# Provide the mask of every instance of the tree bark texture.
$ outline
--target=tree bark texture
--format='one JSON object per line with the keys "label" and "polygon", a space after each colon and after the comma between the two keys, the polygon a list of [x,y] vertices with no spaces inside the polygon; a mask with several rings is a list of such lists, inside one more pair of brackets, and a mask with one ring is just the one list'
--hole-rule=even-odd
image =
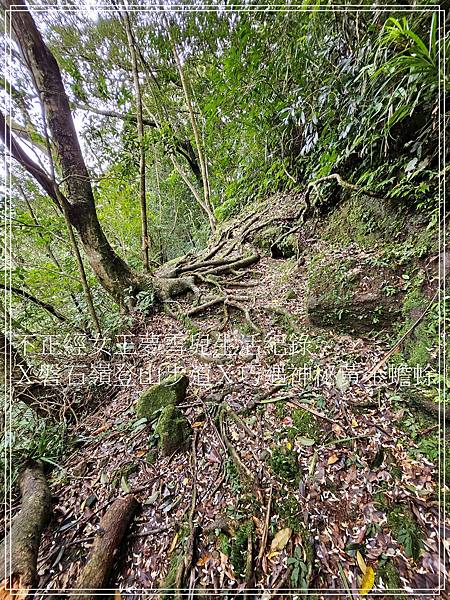
{"label": "tree bark texture", "polygon": [[82,570],[76,582],[75,589],[81,591],[76,595],[70,596],[70,600],[95,600],[94,591],[103,589],[107,587],[118,550],[121,544],[127,529],[139,507],[139,503],[133,496],[129,495],[123,498],[117,498],[100,521],[100,532],[95,541],[86,563]]}
{"label": "tree bark texture", "polygon": [[37,585],[37,576],[36,563],[42,533],[50,518],[52,511],[51,496],[41,463],[32,463],[25,469],[20,478],[19,483],[22,500],[21,509],[13,521],[9,532],[0,546],[0,600],[14,599],[19,600],[28,596],[28,592]]}

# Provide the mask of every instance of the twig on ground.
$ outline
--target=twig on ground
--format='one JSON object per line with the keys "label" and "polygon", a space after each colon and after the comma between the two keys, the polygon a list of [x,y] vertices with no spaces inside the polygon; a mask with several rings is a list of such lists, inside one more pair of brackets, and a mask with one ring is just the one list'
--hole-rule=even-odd
{"label": "twig on ground", "polygon": [[400,347],[403,342],[415,329],[420,323],[434,303],[438,294],[439,290],[437,290],[433,296],[429,303],[422,313],[413,324],[401,337],[394,345],[373,368],[362,378],[361,382],[365,383],[375,375],[383,366],[387,361]]}
{"label": "twig on ground", "polygon": [[271,506],[273,489],[273,485],[271,485],[270,488],[266,511],[264,526],[262,534],[260,548],[257,559],[261,561],[264,554],[267,542],[268,532],[270,521]]}

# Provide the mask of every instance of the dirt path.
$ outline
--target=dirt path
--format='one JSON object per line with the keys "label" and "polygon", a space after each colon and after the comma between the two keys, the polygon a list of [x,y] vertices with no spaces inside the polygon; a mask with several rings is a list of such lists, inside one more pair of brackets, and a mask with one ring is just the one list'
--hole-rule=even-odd
{"label": "dirt path", "polygon": [[[119,494],[134,493],[144,506],[128,535],[113,588],[125,590],[158,589],[190,533],[185,519],[192,508],[197,531],[194,554],[186,578],[188,585],[210,589],[209,594],[226,595],[218,590],[256,587],[260,598],[272,597],[265,590],[307,586],[312,590],[360,588],[364,564],[374,569],[376,590],[408,587],[429,589],[437,584],[445,552],[439,517],[433,466],[423,458],[414,461],[408,452],[412,443],[397,425],[403,416],[393,409],[386,389],[356,381],[357,373],[366,372],[387,350],[381,343],[309,328],[305,312],[305,267],[292,260],[263,259],[244,276],[245,293],[251,296],[250,322],[231,310],[224,330],[212,333],[226,316],[220,308],[183,324],[161,313],[135,324],[122,355],[114,358],[116,377],[123,377],[118,393],[107,395],[96,413],[78,425],[76,447],[62,470],[54,473],[51,489],[57,500],[55,517],[44,537],[39,560],[42,590],[70,589],[89,550],[102,513]],[[196,433],[195,450],[161,458],[152,451],[152,428],[135,416],[135,402],[146,386],[174,369],[186,371],[191,379],[183,411]],[[240,475],[218,430],[218,412],[225,407],[233,413],[225,417],[224,434],[252,479]],[[278,545],[271,542],[279,530],[289,537]],[[402,529],[398,530],[398,516],[403,514]],[[249,559],[248,535],[253,550]],[[194,485],[197,501],[192,507]],[[126,597],[142,597],[135,591]]]}

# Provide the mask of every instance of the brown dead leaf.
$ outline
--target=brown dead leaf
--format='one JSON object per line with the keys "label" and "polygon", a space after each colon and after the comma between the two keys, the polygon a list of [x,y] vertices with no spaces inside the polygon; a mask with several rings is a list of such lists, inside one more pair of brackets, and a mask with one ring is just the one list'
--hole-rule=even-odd
{"label": "brown dead leaf", "polygon": [[333,454],[332,453],[328,459],[327,464],[330,465],[334,464],[339,460],[339,456],[334,453]]}

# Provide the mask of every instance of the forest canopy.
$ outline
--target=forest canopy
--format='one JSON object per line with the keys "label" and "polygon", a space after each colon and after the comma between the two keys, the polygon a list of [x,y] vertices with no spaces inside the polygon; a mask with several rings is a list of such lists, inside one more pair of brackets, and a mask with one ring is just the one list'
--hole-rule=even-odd
{"label": "forest canopy", "polygon": [[[336,172],[345,180],[389,198],[402,197],[407,209],[419,208],[431,214],[439,199],[437,178],[440,92],[444,87],[444,71],[439,68],[438,13],[406,11],[391,14],[384,10],[334,11],[306,3],[298,10],[235,11],[218,9],[209,11],[181,10],[165,14],[156,10],[120,12],[112,5],[106,10],[37,10],[35,17],[59,66],[87,167],[98,219],[112,249],[136,272],[205,246],[212,229],[256,199],[276,191],[301,189],[313,181]],[[10,169],[16,261],[12,273],[14,284],[63,310],[70,321],[81,319],[77,306],[86,304],[74,257],[64,235],[64,217],[33,176],[22,177],[23,170],[13,160]],[[13,140],[54,179],[63,195],[69,182],[58,157],[55,136],[43,122],[40,96],[15,43],[11,45],[11,65],[3,82]],[[109,299],[98,297],[98,280],[86,264],[86,276],[105,328],[114,328]],[[333,202],[339,192],[331,183],[320,188],[321,203]],[[15,295],[25,312],[38,310]],[[60,267],[48,254],[49,244]]]}

